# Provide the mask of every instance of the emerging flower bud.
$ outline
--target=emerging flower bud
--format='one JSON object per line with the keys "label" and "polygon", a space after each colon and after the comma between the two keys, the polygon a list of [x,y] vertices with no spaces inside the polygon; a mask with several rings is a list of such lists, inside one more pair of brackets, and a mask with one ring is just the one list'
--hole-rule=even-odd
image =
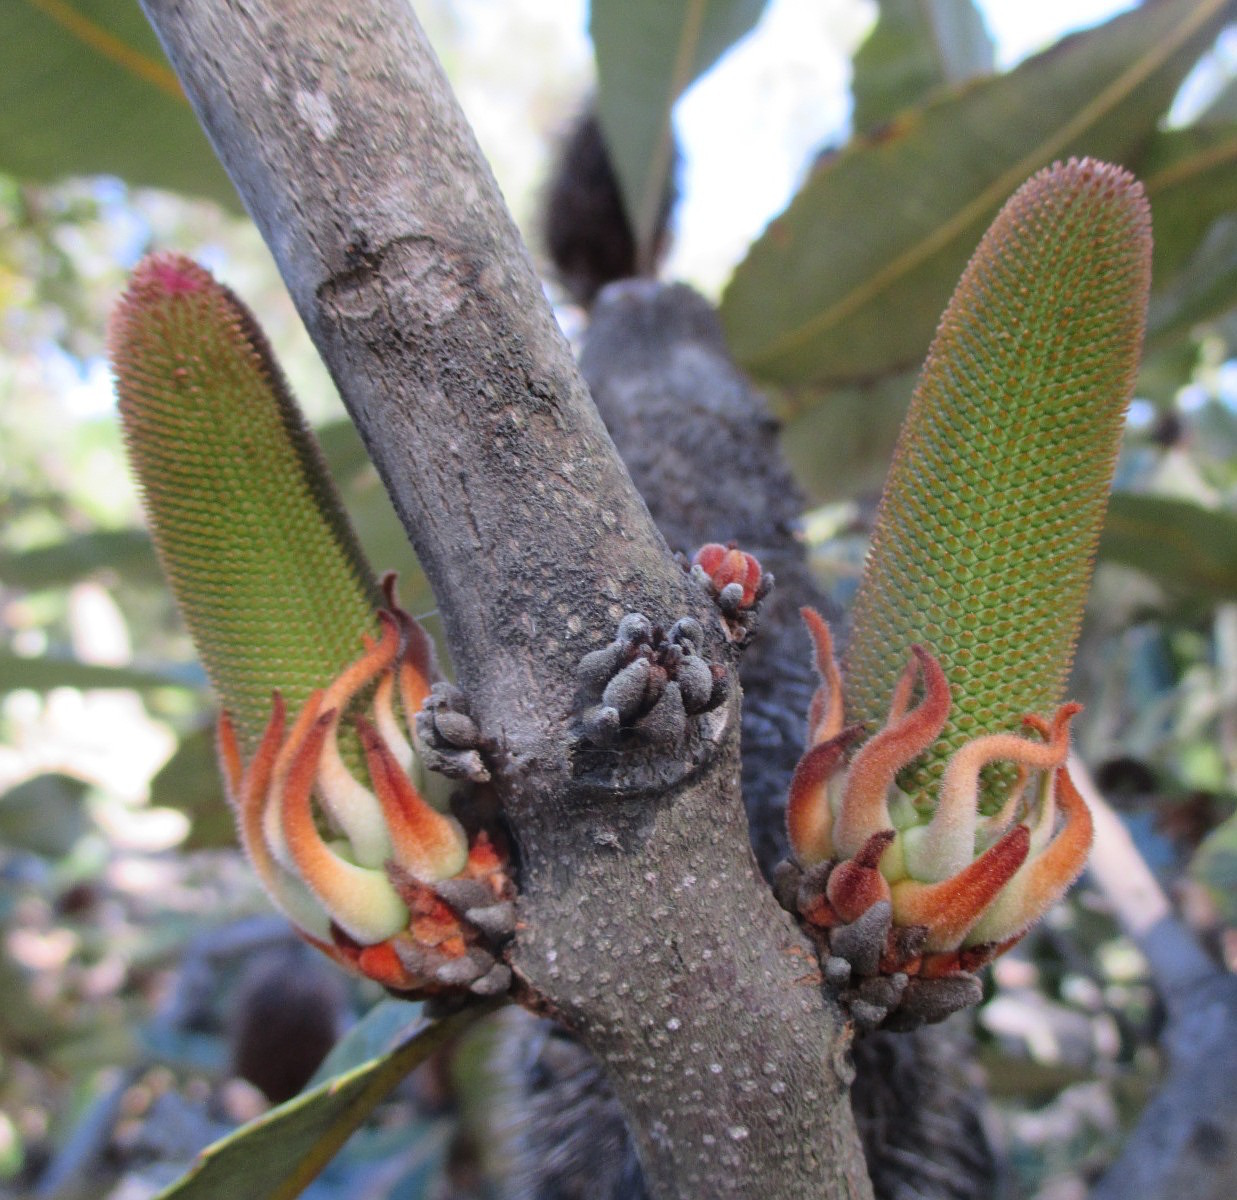
{"label": "emerging flower bud", "polygon": [[699,549],[693,559],[693,566],[698,567],[719,595],[726,593],[726,588],[737,588],[735,608],[751,608],[758,599],[762,573],[760,565],[755,557],[740,550],[733,545],[728,547],[717,543],[709,543]]}
{"label": "emerging flower bud", "polygon": [[773,575],[763,571],[759,562],[754,556],[737,548],[734,543],[724,546],[718,543],[710,543],[701,547],[693,557],[689,573],[706,591],[721,612],[730,640],[740,648],[746,646],[754,635],[760,602],[768,595],[774,584]]}

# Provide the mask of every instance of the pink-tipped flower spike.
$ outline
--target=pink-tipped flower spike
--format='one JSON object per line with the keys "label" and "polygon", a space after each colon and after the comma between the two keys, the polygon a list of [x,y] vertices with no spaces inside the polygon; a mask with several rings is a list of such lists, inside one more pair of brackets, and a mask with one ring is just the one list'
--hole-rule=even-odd
{"label": "pink-tipped flower spike", "polygon": [[240,750],[252,754],[267,719],[271,689],[279,686],[292,711],[354,655],[358,636],[371,628],[380,595],[317,444],[251,311],[204,269],[181,255],[158,253],[140,262],[109,326],[109,343],[125,444],[141,490],[155,548],[222,707],[229,711]]}
{"label": "pink-tipped flower spike", "polygon": [[[508,988],[511,972],[495,958],[497,944],[514,930],[513,890],[504,853],[483,830],[469,837],[456,819],[427,805],[410,773],[419,768],[411,725],[416,714],[394,700],[398,689],[410,696],[430,694],[428,641],[406,612],[389,610],[379,614],[381,638],[363,637],[364,652],[322,690],[312,692],[289,729],[282,695],[275,693],[271,717],[250,763],[245,768],[233,724],[225,714],[219,729],[220,760],[237,816],[242,841],[267,891],[308,940],[340,963],[400,993],[427,995],[467,990],[491,996]],[[345,706],[363,710],[354,717],[369,787],[347,769],[334,742]],[[342,835],[337,841],[324,838],[314,798],[321,802],[321,817]]]}
{"label": "pink-tipped flower spike", "polygon": [[[125,440],[140,483],[156,549],[225,713],[219,724],[220,763],[243,843],[267,892],[308,940],[336,960],[401,992],[499,994],[510,985],[510,970],[494,956],[514,922],[513,891],[504,851],[479,830],[467,839],[449,816],[428,818],[408,800],[409,790],[460,790],[428,770],[430,751],[419,747],[412,726],[436,678],[431,645],[423,630],[395,602],[393,577],[382,583],[389,605],[378,641],[367,640],[381,597],[322,457],[251,312],[198,265],[176,255],[154,255],[140,264],[111,324],[109,337]],[[382,779],[381,798],[344,765],[364,773],[363,754],[351,731],[357,712],[369,713],[379,740],[369,756]],[[434,876],[460,871],[434,885],[418,884],[403,862]],[[432,943],[421,945],[413,929],[428,930],[431,915],[438,923]],[[470,783],[485,782],[476,744]],[[342,755],[335,738],[344,722]]]}
{"label": "pink-tipped flower spike", "polygon": [[[1145,191],[1124,169],[1084,158],[1052,165],[1019,188],[985,234],[942,318],[909,408],[872,530],[869,553],[852,611],[845,661],[845,720],[884,727],[837,770],[830,785],[843,796],[828,832],[831,856],[814,864],[788,863],[775,877],[779,900],[810,923],[821,916],[825,971],[858,1024],[909,1028],[979,999],[982,989],[970,971],[1010,946],[1080,872],[1090,841],[1090,819],[1064,768],[1071,706],[1025,721],[1040,737],[1018,736],[1022,713],[1048,713],[1061,701],[1138,365],[1150,286],[1151,222]],[[850,924],[834,925],[828,885],[884,829],[895,833],[879,862],[893,902],[876,901]],[[906,648],[915,644],[924,693],[917,706],[905,665]]]}

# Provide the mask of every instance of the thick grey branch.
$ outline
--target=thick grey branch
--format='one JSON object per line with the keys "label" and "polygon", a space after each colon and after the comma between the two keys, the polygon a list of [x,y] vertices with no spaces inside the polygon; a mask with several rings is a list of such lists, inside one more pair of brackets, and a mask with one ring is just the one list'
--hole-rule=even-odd
{"label": "thick grey branch", "polygon": [[1141,1200],[1175,1200],[1180,1197],[1216,1200],[1237,1194],[1237,1093],[1232,1084],[1237,1071],[1237,980],[1210,961],[1190,932],[1173,913],[1168,900],[1123,825],[1094,784],[1084,765],[1074,756],[1069,769],[1092,812],[1096,834],[1089,872],[1112,904],[1118,921],[1147,957],[1155,984],[1166,1004],[1169,1018],[1163,1041],[1170,1063],[1164,1080],[1131,1133],[1115,1163],[1093,1191],[1091,1200],[1123,1200],[1136,1195]]}
{"label": "thick grey branch", "polygon": [[737,702],[722,710],[691,753],[664,754],[644,791],[619,796],[573,770],[574,664],[609,639],[621,613],[637,609],[666,624],[689,613],[706,624],[709,657],[727,661],[717,618],[669,557],[588,399],[486,165],[405,0],[219,0],[145,0],[146,8],[212,141],[274,253],[300,312],[363,435],[437,592],[456,665],[482,733],[498,748],[492,766],[520,856],[521,924],[512,962],[530,991],[574,1026],[606,1065],[634,1129],[652,1189],[658,1197],[869,1195],[848,1106],[841,1022],[811,980],[815,960],[754,869],[738,791]]}
{"label": "thick grey branch", "polygon": [[[716,313],[705,299],[685,287],[632,279],[604,288],[593,310],[580,363],[595,401],[632,476],[672,549],[689,551],[705,542],[734,540],[776,575],[777,585],[761,607],[759,636],[743,656],[743,792],[754,850],[767,876],[787,853],[783,806],[790,778],[805,743],[808,705],[817,683],[809,640],[798,610],[808,603],[839,625],[838,614],[811,576],[796,522],[805,505],[784,461],[768,406],[730,359]],[[997,1170],[980,1115],[984,1098],[966,1073],[969,1039],[957,1022],[911,1032],[864,1035],[852,1048],[856,1077],[850,1093],[876,1195],[884,1200],[972,1200],[992,1195]]]}
{"label": "thick grey branch", "polygon": [[1090,809],[1095,828],[1095,842],[1088,868],[1091,877],[1111,903],[1119,923],[1146,957],[1157,988],[1173,1013],[1199,983],[1220,973],[1185,925],[1175,915],[1170,902],[1125,827],[1096,786],[1086,766],[1077,755],[1070,756],[1069,771]]}

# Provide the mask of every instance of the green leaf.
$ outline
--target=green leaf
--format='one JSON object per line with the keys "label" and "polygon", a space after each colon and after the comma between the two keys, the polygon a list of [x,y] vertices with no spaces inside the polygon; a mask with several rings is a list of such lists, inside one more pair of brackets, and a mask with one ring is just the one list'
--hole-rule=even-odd
{"label": "green leaf", "polygon": [[960,83],[994,71],[994,48],[983,19],[971,0],[881,0],[877,24],[853,57],[854,129],[866,133],[903,109],[912,106],[942,85]]}
{"label": "green leaf", "polygon": [[235,191],[217,160],[153,34],[135,0],[8,0],[0,6],[0,170],[19,178],[44,181],[71,175],[111,173],[134,185],[154,186],[212,199],[238,212],[241,207]]}
{"label": "green leaf", "polygon": [[1152,208],[1154,241],[1153,278],[1156,290],[1162,289],[1195,253],[1215,220],[1237,210],[1237,121],[1159,132],[1151,139],[1135,168],[1144,184]]}
{"label": "green leaf", "polygon": [[[1172,403],[1180,389],[1192,381],[1201,357],[1201,345],[1194,341],[1179,339],[1171,344],[1144,355],[1135,392],[1140,398],[1149,400],[1164,408]],[[1149,314],[1149,327],[1154,319]]]}
{"label": "green leaf", "polygon": [[252,316],[236,297],[188,258],[157,254],[140,263],[113,319],[110,341],[126,445],[141,486],[154,540],[184,618],[215,689],[245,743],[255,743],[269,716],[272,689],[279,688],[294,710],[359,654],[363,634],[374,632],[380,595],[317,447]]}
{"label": "green leaf", "polygon": [[810,398],[770,394],[775,405],[797,414],[781,428],[781,446],[796,479],[815,503],[877,494],[882,486],[915,381],[915,372],[885,377],[872,383],[831,390]]}
{"label": "green leaf", "polygon": [[0,797],[0,844],[10,848],[24,850],[52,859],[62,858],[92,825],[82,803],[89,786],[84,781],[64,774],[46,773],[35,777],[15,786]]}
{"label": "green leaf", "polygon": [[86,689],[124,689],[143,690],[166,687],[197,689],[204,687],[205,681],[196,664],[160,668],[120,667],[88,663],[50,655],[27,657],[0,649],[0,693],[20,689],[44,691],[59,687]]}
{"label": "green leaf", "polygon": [[1206,509],[1190,501],[1164,496],[1117,493],[1112,497],[1100,544],[1101,558],[1135,568],[1149,575],[1171,593],[1188,593],[1198,599],[1220,602],[1237,600],[1237,514]]}
{"label": "green leaf", "polygon": [[283,1104],[204,1151],[186,1176],[160,1193],[158,1200],[216,1200],[220,1197],[242,1197],[246,1200],[292,1200],[311,1182],[375,1108],[407,1074],[481,1016],[497,1008],[497,1003],[477,1004],[440,1021],[419,1023],[394,1049]]}
{"label": "green leaf", "polygon": [[1216,902],[1222,920],[1230,925],[1237,924],[1237,815],[1233,815],[1212,831],[1199,847],[1191,864],[1190,872],[1208,891]]}
{"label": "green leaf", "polygon": [[1228,15],[1228,0],[1154,0],[1136,11],[1066,40],[1008,74],[969,85],[899,119],[878,137],[858,140],[813,174],[787,211],[772,224],[737,270],[722,302],[721,313],[732,350],[742,365],[761,378],[786,384],[855,382],[906,368],[921,360],[954,281],[1000,203],[1034,170],[1068,154],[1085,153],[1119,162],[1135,155],[1170,102],[1180,82]]}
{"label": "green leaf", "polygon": [[1216,221],[1184,269],[1177,272],[1170,287],[1154,295],[1149,315],[1148,340],[1154,347],[1170,344],[1187,334],[1197,325],[1223,315],[1237,303],[1237,212]]}
{"label": "green leaf", "polygon": [[646,262],[672,158],[670,114],[677,97],[733,43],[754,27],[766,0],[592,0],[589,27],[595,50],[598,78],[597,105],[600,122],[613,159],[642,260]]}
{"label": "green leaf", "polygon": [[871,552],[855,602],[847,661],[847,720],[882,725],[913,643],[923,645],[939,659],[954,696],[949,716],[938,741],[902,783],[921,795],[934,791],[949,757],[974,736],[1019,730],[1025,713],[1049,714],[1062,698],[1141,348],[1150,278],[1150,214],[1141,187],[1121,168],[1086,160],[1042,170],[1015,193],[984,236],[946,308],[913,397],[873,528]]}
{"label": "green leaf", "polygon": [[423,1023],[421,1004],[399,999],[386,999],[378,1003],[339,1040],[319,1066],[308,1086],[310,1090],[361,1065],[366,1061],[387,1054]]}
{"label": "green leaf", "polygon": [[182,850],[230,848],[236,844],[236,828],[234,814],[224,795],[218,769],[213,725],[195,730],[183,737],[173,755],[155,775],[150,784],[150,800],[152,804],[181,812],[191,821],[190,832],[181,846]]}
{"label": "green leaf", "polygon": [[149,535],[141,529],[98,530],[68,538],[59,542],[19,552],[0,551],[0,580],[9,586],[30,590],[64,587],[97,570],[110,569],[132,581],[157,582],[162,579]]}

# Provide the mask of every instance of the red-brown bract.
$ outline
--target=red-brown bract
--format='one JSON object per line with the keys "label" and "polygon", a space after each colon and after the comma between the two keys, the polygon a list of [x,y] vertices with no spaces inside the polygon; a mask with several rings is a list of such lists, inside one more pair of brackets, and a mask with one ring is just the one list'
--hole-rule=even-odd
{"label": "red-brown bract", "polygon": [[[468,915],[490,913],[489,925],[499,923],[495,910],[509,906],[514,894],[503,851],[484,830],[469,837],[455,817],[428,804],[416,783],[415,716],[431,689],[435,674],[431,644],[421,627],[394,600],[392,578],[383,581],[389,606],[379,614],[381,638],[365,638],[364,653],[323,689],[313,692],[289,727],[283,698],[275,692],[270,720],[251,760],[243,766],[232,722],[225,712],[219,722],[219,744],[224,776],[243,845],[270,897],[308,940],[343,965],[398,992],[431,995],[492,978],[496,990],[506,971],[494,958],[490,935]],[[367,787],[346,766],[337,741],[341,722],[358,696],[372,690],[366,713],[354,716],[370,782]],[[314,809],[314,798],[343,838],[324,839]]]}
{"label": "red-brown bract", "polygon": [[[942,778],[934,806],[925,813],[895,786],[898,774],[934,743],[949,716],[950,688],[937,659],[923,647],[911,646],[911,659],[895,687],[886,723],[846,761],[847,752],[862,738],[862,727],[846,725],[842,683],[828,626],[814,610],[803,609],[822,678],[810,710],[808,745],[792,779],[787,810],[788,834],[798,866],[812,873],[817,885],[800,906],[800,916],[821,929],[850,923],[882,900],[891,904],[893,926],[880,971],[935,976],[978,967],[1014,944],[1070,886],[1084,866],[1093,835],[1090,814],[1068,775],[1069,723],[1080,706],[1064,703],[1050,722],[1031,714],[1023,722],[1035,738],[1001,732],[975,738],[953,754]],[[985,816],[979,812],[980,772],[989,762],[1016,763],[1019,777],[998,812]],[[918,927],[923,933],[909,940],[898,932]],[[922,699],[911,705],[917,681],[922,685]]]}

